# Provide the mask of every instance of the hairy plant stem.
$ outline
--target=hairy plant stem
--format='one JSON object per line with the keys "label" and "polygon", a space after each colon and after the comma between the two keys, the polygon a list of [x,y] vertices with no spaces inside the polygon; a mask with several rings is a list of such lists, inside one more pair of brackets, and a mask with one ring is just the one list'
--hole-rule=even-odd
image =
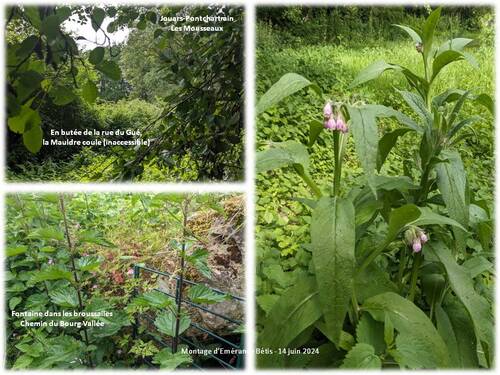
{"label": "hairy plant stem", "polygon": [[408,300],[412,301],[413,302],[415,297],[417,280],[418,280],[419,269],[422,261],[422,253],[417,253],[416,255],[415,253],[412,269],[411,279],[410,284],[410,288],[408,296]]}
{"label": "hairy plant stem", "polygon": [[408,251],[405,246],[404,248],[400,250],[400,260],[397,278],[398,284],[399,291],[402,292],[404,287],[403,278],[404,272],[406,268],[407,262],[407,251]]}
{"label": "hairy plant stem", "polygon": [[333,143],[335,163],[334,164],[334,171],[333,192],[333,196],[338,196],[340,190],[341,170],[342,166],[341,155],[341,151],[340,132],[334,130],[333,135]]}
{"label": "hairy plant stem", "polygon": [[[71,267],[75,283],[75,288],[77,292],[80,313],[84,309],[83,302],[81,294],[81,287],[76,268],[74,254],[74,249],[69,230],[63,195],[61,194],[59,195],[60,209],[61,213],[62,213],[65,231],[70,257]],[[83,326],[84,336],[84,340],[87,347],[89,346],[89,342],[87,328]],[[94,367],[90,352],[88,354],[88,359],[90,367]]]}
{"label": "hairy plant stem", "polygon": [[177,296],[177,309],[176,316],[175,335],[174,339],[172,343],[172,352],[176,354],[178,347],[178,341],[180,326],[181,309],[182,301],[182,290],[185,267],[186,236],[188,235],[187,230],[187,221],[189,209],[189,198],[186,198],[182,207],[183,218],[182,233],[181,255],[180,262],[180,270],[178,282]]}

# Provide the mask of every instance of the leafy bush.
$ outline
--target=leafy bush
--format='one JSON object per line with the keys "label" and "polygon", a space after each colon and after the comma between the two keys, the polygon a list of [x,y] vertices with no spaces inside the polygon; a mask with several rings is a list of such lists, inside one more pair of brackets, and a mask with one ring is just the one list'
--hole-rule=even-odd
{"label": "leafy bush", "polygon": [[[289,96],[308,88],[318,93],[297,100],[307,103],[322,95],[322,87],[295,73],[287,73],[260,98],[256,111],[272,138],[267,148],[257,154],[257,173],[284,168],[294,171],[307,187],[313,197],[293,196],[294,203],[278,208],[278,225],[299,226],[292,214],[301,214],[309,230],[296,235],[303,243],[288,239],[276,228],[264,229],[263,222],[274,223],[274,216],[267,218],[260,201],[292,191],[304,194],[304,188],[296,187],[298,180],[277,172],[279,188],[259,197],[258,270],[258,347],[268,350],[258,357],[259,366],[264,367],[423,368],[467,368],[490,367],[493,361],[492,276],[492,204],[471,189],[461,153],[465,148],[461,140],[470,136],[466,129],[482,119],[465,111],[464,102],[469,101],[474,109],[488,119],[494,103],[488,95],[443,85],[436,80],[447,65],[465,60],[475,66],[476,61],[465,49],[473,40],[465,38],[456,38],[441,44],[434,37],[441,10],[437,7],[420,27],[397,26],[412,37],[416,54],[423,63],[417,71],[399,64],[376,61],[357,75],[350,85],[351,90],[376,78],[386,71],[393,71],[405,78],[406,84],[398,83],[394,93],[406,104],[393,108],[385,104],[366,104],[357,97],[337,95],[323,107],[323,119],[302,114],[287,119],[287,111],[273,107]],[[397,164],[383,168],[401,136],[417,146]],[[331,149],[321,157],[330,169],[315,180],[317,142]],[[307,138],[301,130],[290,129],[278,137],[279,129],[273,129],[275,121],[281,125],[310,123]],[[354,151],[363,172],[349,179]],[[261,194],[272,184],[262,176],[257,178]],[[289,103],[289,112],[307,107]],[[277,240],[281,251],[274,251],[271,240]],[[283,179],[293,186],[282,185]],[[353,146],[348,142],[352,132]],[[293,255],[282,260],[281,255]]]}

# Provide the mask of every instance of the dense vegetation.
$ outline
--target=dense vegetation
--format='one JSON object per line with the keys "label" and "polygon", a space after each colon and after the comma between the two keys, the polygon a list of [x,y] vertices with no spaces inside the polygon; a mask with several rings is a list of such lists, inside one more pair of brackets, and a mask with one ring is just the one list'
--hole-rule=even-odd
{"label": "dense vegetation", "polygon": [[[170,345],[176,333],[192,336],[191,311],[185,304],[182,309],[167,294],[169,280],[153,275],[136,278],[134,265],[141,265],[199,282],[197,286],[184,286],[182,291],[184,298],[208,308],[212,305],[219,307],[228,299],[228,295],[214,292],[206,286],[213,282],[213,258],[207,247],[212,221],[231,222],[234,230],[242,225],[242,198],[236,195],[114,194],[16,194],[7,196],[6,301],[7,310],[6,349],[6,367],[16,369],[120,368],[159,367],[163,368],[190,367],[192,362],[208,366],[206,358],[195,358]],[[90,314],[85,318],[67,315],[74,312]],[[83,321],[95,321],[97,325],[88,327],[81,325]],[[148,324],[143,322],[148,314],[151,318]],[[26,311],[31,317],[20,317]],[[93,316],[101,312],[109,315]]]}
{"label": "dense vegetation", "polygon": [[[7,9],[6,37],[7,47],[8,171],[8,178],[14,180],[58,180],[87,181],[138,180],[160,181],[239,180],[243,173],[243,119],[241,115],[243,84],[242,43],[243,13],[239,7],[181,7],[15,6]],[[90,141],[89,145],[77,146],[42,145],[42,140],[55,139],[50,130],[85,130],[113,133],[109,138],[117,141],[150,140],[150,144],[136,144],[105,147],[91,143],[100,137],[95,135],[70,137]],[[170,22],[167,17],[187,17],[213,16],[226,17],[233,20],[205,23],[200,21]],[[96,34],[96,41],[68,29],[69,24],[91,25]],[[222,31],[172,31],[171,25],[201,27],[222,26]],[[115,43],[114,33],[129,33],[125,42]]]}
{"label": "dense vegetation", "polygon": [[[493,41],[491,9],[484,8],[446,9],[432,11],[422,8],[315,8],[293,7],[260,10],[257,58],[258,116],[257,199],[257,266],[258,346],[272,350],[257,357],[260,367],[429,368],[467,368],[490,367],[493,361],[492,265],[493,203],[493,102]],[[352,22],[333,23],[341,15],[352,16]]]}

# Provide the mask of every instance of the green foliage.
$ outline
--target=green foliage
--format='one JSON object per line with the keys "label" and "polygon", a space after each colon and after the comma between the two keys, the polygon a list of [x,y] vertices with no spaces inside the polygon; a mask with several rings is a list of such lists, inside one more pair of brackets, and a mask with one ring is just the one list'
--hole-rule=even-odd
{"label": "green foliage", "polygon": [[[454,88],[467,82],[472,70],[481,78],[480,87],[490,94],[491,45],[481,47],[473,56],[467,49],[478,44],[467,38],[440,39],[440,21],[441,8],[436,8],[423,21],[395,27],[411,36],[410,44],[399,41],[367,46],[358,50],[343,42],[338,46],[299,46],[294,50],[291,43],[278,44],[277,52],[271,50],[272,39],[263,23],[264,40],[258,51],[258,89],[265,103],[287,79],[278,78],[293,71],[296,82],[316,82],[331,103],[334,120],[343,119],[350,132],[323,130],[322,102],[301,86],[296,90],[282,90],[278,101],[258,111],[257,156],[257,262],[258,346],[273,350],[273,355],[264,354],[257,357],[259,367],[315,367],[314,360],[289,360],[283,350],[302,348],[331,349],[321,367],[363,368],[403,368],[418,369],[491,367],[493,362],[491,289],[493,284],[490,259],[492,187],[488,180],[479,181],[475,172],[482,173],[469,158],[487,159],[488,169],[492,170],[492,148],[486,143],[492,140],[492,98],[467,84],[465,90]],[[477,129],[488,141],[472,141],[470,128],[477,120],[486,125]],[[311,9],[311,14],[336,14],[337,8]],[[282,23],[277,34],[285,40],[290,37]],[[399,63],[387,63],[379,58],[386,54]],[[298,8],[297,18],[303,17],[306,8]],[[275,20],[276,15],[267,9],[268,20]],[[459,64],[463,59],[474,67]],[[377,86],[369,84],[377,78]]]}

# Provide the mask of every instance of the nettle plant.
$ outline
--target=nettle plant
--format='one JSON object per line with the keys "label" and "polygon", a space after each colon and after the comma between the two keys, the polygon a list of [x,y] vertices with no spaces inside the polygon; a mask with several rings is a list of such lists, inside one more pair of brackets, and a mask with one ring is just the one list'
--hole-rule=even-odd
{"label": "nettle plant", "polygon": [[[494,352],[491,286],[492,282],[492,265],[488,260],[492,238],[492,221],[488,205],[482,201],[475,201],[473,192],[468,189],[467,176],[457,147],[466,127],[477,121],[478,117],[465,117],[461,110],[466,100],[470,100],[492,111],[493,103],[489,96],[452,88],[436,95],[431,88],[446,65],[464,60],[476,65],[475,59],[463,50],[473,40],[458,37],[436,47],[434,34],[441,12],[440,7],[432,12],[420,29],[396,25],[411,36],[416,45],[416,52],[422,56],[423,77],[406,67],[379,61],[360,72],[350,87],[373,80],[388,70],[403,74],[410,90],[396,89],[412,111],[408,115],[383,105],[327,102],[320,116],[311,122],[308,145],[292,140],[273,144],[257,155],[257,173],[290,166],[303,180],[313,193],[313,198],[298,198],[312,210],[310,225],[310,244],[304,244],[295,274],[295,281],[263,299],[266,303],[258,337],[259,347],[271,349],[258,358],[260,367],[326,367],[363,368],[399,367],[404,368],[471,368],[492,366]],[[309,151],[319,136],[331,139],[334,153],[332,185],[318,186],[309,173]],[[286,97],[306,87],[312,88],[321,95],[319,88],[303,77],[293,73],[285,75],[260,98],[256,111],[260,114]],[[402,175],[383,175],[382,167],[398,138],[405,135],[420,145]],[[351,133],[356,152],[366,177],[362,186],[344,186],[341,175],[345,152]],[[383,118],[394,120],[399,126],[379,137],[378,121]],[[287,356],[282,354],[286,348],[315,349],[316,356]]]}
{"label": "nettle plant", "polygon": [[[108,256],[117,247],[94,228],[109,226],[109,217],[126,207],[130,209],[129,217],[135,224],[145,219],[162,219],[177,239],[168,244],[169,257],[179,260],[173,275],[183,278],[188,269],[210,279],[212,274],[207,262],[209,253],[203,245],[204,240],[191,232],[186,226],[188,211],[187,199],[182,195],[157,195],[151,198],[136,195],[129,206],[122,200],[117,207],[112,198],[100,195],[99,200],[107,209],[97,208],[96,214],[89,210],[89,202],[60,195],[44,194],[40,195],[11,195],[7,198],[8,216],[6,259],[7,343],[7,367],[15,369],[142,367],[147,361],[166,370],[189,366],[193,359],[179,347],[158,345],[159,340],[170,342],[189,328],[191,319],[188,312],[158,288],[158,280],[154,278],[136,278],[132,266],[126,266],[124,271],[118,268],[121,261],[131,262],[127,256]],[[202,305],[214,304],[227,299],[226,295],[215,293],[208,287],[201,284],[182,289],[183,298]],[[201,197],[191,204],[191,209],[202,209],[208,203]],[[153,318],[149,327],[140,321],[144,313]],[[22,312],[49,315],[21,317]],[[133,208],[140,199],[143,210],[137,212]],[[100,322],[85,326],[81,321]],[[153,336],[144,334],[153,331]],[[114,196],[115,201],[123,198]]]}

